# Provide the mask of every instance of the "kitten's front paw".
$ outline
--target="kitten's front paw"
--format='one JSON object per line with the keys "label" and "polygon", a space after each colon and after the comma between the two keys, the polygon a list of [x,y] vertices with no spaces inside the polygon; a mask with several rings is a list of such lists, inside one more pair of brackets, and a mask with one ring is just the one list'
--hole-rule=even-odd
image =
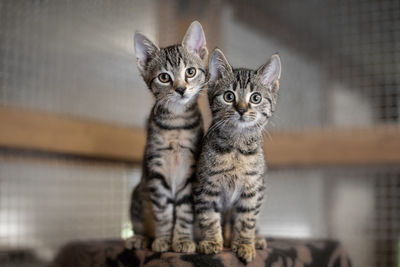
{"label": "kitten's front paw", "polygon": [[153,241],[152,246],[152,250],[156,252],[164,252],[169,251],[171,247],[171,243],[169,239],[165,238],[157,238]]}
{"label": "kitten's front paw", "polygon": [[255,239],[255,248],[258,249],[262,250],[267,248],[267,241],[265,240],[266,239],[259,236],[256,236]]}
{"label": "kitten's front paw", "polygon": [[196,248],[196,247],[195,243],[191,240],[187,239],[187,240],[176,241],[172,243],[172,247],[173,251],[183,253],[191,253],[195,252]]}
{"label": "kitten's front paw", "polygon": [[247,263],[251,262],[255,257],[256,255],[255,247],[254,244],[244,244],[236,242],[232,242],[231,248],[232,246],[232,251],[236,253],[239,259],[244,262]]}
{"label": "kitten's front paw", "polygon": [[203,240],[199,242],[198,249],[199,252],[205,254],[216,254],[222,251],[223,247],[223,243],[224,242],[220,241]]}
{"label": "kitten's front paw", "polygon": [[125,248],[130,249],[141,249],[148,248],[149,244],[149,240],[147,237],[140,235],[134,235],[134,236],[130,238],[125,241]]}

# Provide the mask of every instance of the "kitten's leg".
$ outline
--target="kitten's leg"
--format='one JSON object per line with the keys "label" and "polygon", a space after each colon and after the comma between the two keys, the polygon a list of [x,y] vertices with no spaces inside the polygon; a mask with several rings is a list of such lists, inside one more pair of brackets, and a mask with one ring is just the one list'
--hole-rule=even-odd
{"label": "kitten's leg", "polygon": [[144,227],[142,221],[132,221],[133,225],[134,225],[133,230],[134,228],[134,235],[130,238],[125,241],[125,248],[130,249],[141,249],[148,248],[150,243],[150,241],[148,237],[144,234],[143,227]]}
{"label": "kitten's leg", "polygon": [[261,204],[262,200],[262,194],[256,189],[252,186],[248,186],[247,188],[244,188],[239,200],[236,205],[235,210],[235,220],[233,230],[233,239],[231,245],[232,250],[236,253],[239,258],[246,263],[250,262],[254,259],[256,255],[255,246],[255,236],[256,222]]}
{"label": "kitten's leg", "polygon": [[267,242],[265,238],[260,236],[257,234],[256,233],[255,242],[255,248],[258,249],[262,250],[267,248]]}
{"label": "kitten's leg", "polygon": [[[255,244],[255,248],[258,249],[262,250],[267,248],[267,243],[266,239],[258,234],[258,230],[256,228]],[[259,194],[259,195],[257,199],[257,205],[261,205],[263,201],[264,197],[265,186],[263,181],[261,188],[260,186],[258,190]]]}
{"label": "kitten's leg", "polygon": [[171,199],[171,193],[170,188],[166,181],[164,177],[161,173],[154,173],[150,176],[149,185],[149,192],[150,198],[153,214],[155,226],[155,238],[152,244],[152,250],[158,252],[164,252],[170,250],[171,246],[171,239],[173,224],[173,202]]}
{"label": "kitten's leg", "polygon": [[172,243],[172,249],[176,252],[195,252],[196,246],[193,240],[193,225],[194,221],[193,214],[192,187],[190,181],[176,194],[175,211],[175,222]]}
{"label": "kitten's leg", "polygon": [[141,249],[149,247],[149,238],[145,235],[146,231],[144,225],[145,218],[147,213],[145,209],[146,193],[144,183],[142,180],[135,188],[132,193],[131,200],[130,210],[130,214],[134,235],[134,236],[126,240],[125,247],[129,249],[135,248],[136,249]]}
{"label": "kitten's leg", "polygon": [[221,225],[221,217],[220,210],[218,185],[213,185],[211,182],[208,184],[200,187],[196,189],[195,194],[195,211],[197,218],[199,227],[201,234],[201,240],[198,245],[198,252],[206,254],[215,254],[221,252],[223,248],[223,241]]}

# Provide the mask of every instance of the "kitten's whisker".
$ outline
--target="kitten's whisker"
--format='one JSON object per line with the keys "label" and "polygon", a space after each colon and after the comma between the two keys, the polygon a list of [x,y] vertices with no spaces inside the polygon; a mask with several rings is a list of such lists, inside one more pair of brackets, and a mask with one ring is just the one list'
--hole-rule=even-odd
{"label": "kitten's whisker", "polygon": [[224,118],[222,120],[217,122],[211,126],[208,130],[207,135],[211,134],[212,132],[221,126],[225,125],[228,121],[228,119]]}
{"label": "kitten's whisker", "polygon": [[272,142],[273,141],[272,137],[268,131],[266,130],[267,135],[270,141]]}
{"label": "kitten's whisker", "polygon": [[268,128],[262,127],[262,131],[267,134],[268,137],[270,141],[274,141],[272,139],[272,137],[268,130],[266,129]]}
{"label": "kitten's whisker", "polygon": [[222,124],[222,121],[221,121],[217,122],[218,123],[212,125],[208,130],[207,135],[211,134],[212,132]]}

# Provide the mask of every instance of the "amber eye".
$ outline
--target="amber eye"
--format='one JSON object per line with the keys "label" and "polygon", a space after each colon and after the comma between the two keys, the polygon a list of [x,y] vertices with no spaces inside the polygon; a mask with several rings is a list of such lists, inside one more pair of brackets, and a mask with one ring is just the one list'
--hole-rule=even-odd
{"label": "amber eye", "polygon": [[192,67],[187,69],[186,70],[186,77],[191,78],[195,76],[196,74],[196,69]]}
{"label": "amber eye", "polygon": [[229,103],[233,102],[235,100],[235,96],[233,92],[232,91],[228,91],[224,93],[224,97],[223,95],[225,101]]}
{"label": "amber eye", "polygon": [[258,93],[253,93],[250,97],[250,102],[256,104],[260,103],[262,98],[260,94]]}
{"label": "amber eye", "polygon": [[170,82],[171,79],[169,74],[165,73],[162,73],[158,75],[158,77],[159,81],[163,83],[167,83]]}

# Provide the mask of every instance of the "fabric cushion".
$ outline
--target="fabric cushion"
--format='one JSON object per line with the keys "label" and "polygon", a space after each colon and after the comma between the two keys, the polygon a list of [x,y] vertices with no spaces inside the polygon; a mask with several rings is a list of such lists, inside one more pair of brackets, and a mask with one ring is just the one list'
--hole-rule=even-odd
{"label": "fabric cushion", "polygon": [[159,253],[148,250],[129,250],[124,248],[124,243],[122,240],[94,241],[79,241],[70,243],[61,249],[51,266],[58,267],[62,267],[110,266],[114,267],[131,266],[186,266],[190,267],[205,266],[225,267],[244,266],[269,266],[278,267],[282,266],[291,267],[321,267],[325,266],[340,267],[347,267],[351,266],[349,259],[341,245],[335,241],[311,240],[285,239],[277,239],[267,238],[268,248],[264,250],[257,250],[256,258],[250,263],[245,265],[227,248],[217,255],[205,255],[193,253],[191,254],[169,252],[163,253]]}

